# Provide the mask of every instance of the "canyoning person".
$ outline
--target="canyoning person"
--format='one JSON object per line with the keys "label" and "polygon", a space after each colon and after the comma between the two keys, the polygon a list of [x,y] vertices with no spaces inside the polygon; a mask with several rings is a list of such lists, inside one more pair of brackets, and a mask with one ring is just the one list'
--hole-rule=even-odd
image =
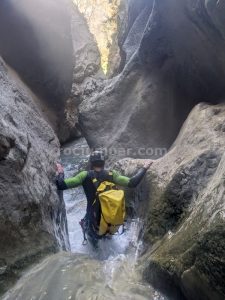
{"label": "canyoning person", "polygon": [[140,183],[149,167],[152,165],[153,161],[148,160],[138,172],[132,178],[120,175],[116,170],[109,171],[105,169],[105,157],[103,151],[94,151],[90,156],[89,160],[90,166],[90,171],[82,171],[73,177],[65,179],[64,176],[64,171],[62,165],[58,163],[57,166],[57,174],[56,183],[59,190],[63,190],[75,188],[82,185],[87,199],[87,208],[85,217],[80,222],[84,235],[84,241],[87,241],[86,235],[93,246],[97,248],[98,240],[117,232],[119,227],[124,224],[125,214],[125,204],[124,191],[119,189],[118,186],[134,188]]}

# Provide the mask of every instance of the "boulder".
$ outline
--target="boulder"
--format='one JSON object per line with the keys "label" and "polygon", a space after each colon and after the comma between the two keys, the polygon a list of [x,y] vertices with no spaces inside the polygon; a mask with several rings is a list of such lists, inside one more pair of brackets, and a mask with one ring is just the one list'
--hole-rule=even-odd
{"label": "boulder", "polygon": [[[225,158],[224,151],[225,141],[224,137],[225,131],[224,123],[225,119],[225,104],[215,106],[202,103],[195,107],[184,124],[176,140],[168,154],[154,163],[146,178],[146,188],[149,194],[145,211],[147,215],[144,238],[146,245],[146,251],[139,264],[145,267],[144,278],[155,287],[173,299],[203,300],[208,299],[215,299],[222,300],[225,296],[224,282],[225,232],[225,213],[224,194]],[[126,159],[120,163],[124,169],[137,167],[138,161]]]}
{"label": "boulder", "polygon": [[55,164],[59,157],[60,144],[50,125],[45,121],[41,112],[36,104],[31,92],[9,71],[1,59],[0,61],[0,89],[1,89],[0,100],[0,211],[0,294],[17,277],[22,269],[29,264],[34,262],[47,253],[55,252],[61,249],[69,249],[69,244],[67,230],[66,212],[62,195],[59,198],[55,184]]}
{"label": "boulder", "polygon": [[[160,156],[158,149],[161,149],[161,155],[171,146],[190,110],[200,101],[204,101],[215,104],[223,100],[225,96],[225,91],[223,79],[225,75],[225,40],[221,32],[222,28],[221,24],[222,20],[219,9],[213,11],[213,17],[209,14],[204,1],[191,1],[181,0],[165,1],[155,0],[153,7],[142,9],[140,14],[148,12],[149,16],[146,28],[142,22],[145,19],[136,17],[133,26],[137,26],[133,33],[138,32],[137,37],[142,36],[141,40],[136,41],[136,34],[132,35],[132,27],[126,39],[128,47],[133,43],[139,46],[127,56],[128,60],[121,74],[109,81],[103,91],[82,102],[80,109],[80,122],[82,131],[91,147],[103,147],[117,149],[125,148],[125,153],[116,157],[125,157],[129,156],[142,158],[151,157],[155,158]],[[144,34],[137,31],[140,25]]]}

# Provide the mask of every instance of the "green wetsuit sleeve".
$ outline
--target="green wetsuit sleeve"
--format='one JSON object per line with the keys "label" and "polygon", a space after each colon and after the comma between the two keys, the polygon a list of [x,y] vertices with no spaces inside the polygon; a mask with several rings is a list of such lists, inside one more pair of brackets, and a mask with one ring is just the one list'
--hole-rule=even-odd
{"label": "green wetsuit sleeve", "polygon": [[130,180],[130,178],[125,176],[120,175],[118,172],[114,171],[112,171],[113,175],[113,183],[115,183],[117,185],[125,187],[128,187]]}
{"label": "green wetsuit sleeve", "polygon": [[79,186],[82,185],[83,182],[87,176],[88,172],[87,171],[83,171],[79,173],[74,177],[68,178],[64,180],[65,183],[68,188],[74,188]]}

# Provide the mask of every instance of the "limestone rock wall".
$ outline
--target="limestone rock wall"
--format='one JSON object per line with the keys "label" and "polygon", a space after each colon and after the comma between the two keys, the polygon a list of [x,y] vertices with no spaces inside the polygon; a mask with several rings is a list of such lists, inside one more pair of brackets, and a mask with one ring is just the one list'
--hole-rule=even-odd
{"label": "limestone rock wall", "polygon": [[[173,290],[170,286],[179,287],[182,293],[188,299],[225,299],[224,278],[225,234],[224,175],[224,127],[225,105],[211,106],[200,103],[192,112],[185,123],[171,151],[163,158],[156,163],[151,174],[150,201],[150,208],[146,234],[148,242],[155,245],[150,255],[150,262],[145,272],[145,277],[154,284],[165,291]],[[160,277],[165,283],[160,284]]]}
{"label": "limestone rock wall", "polygon": [[[224,149],[225,143],[224,134],[225,104],[215,106],[202,103],[194,108],[188,117],[169,153],[162,158],[155,161],[146,178],[145,189],[149,194],[145,202],[141,203],[145,212],[146,220],[145,233],[146,253],[140,260],[140,266],[144,267],[144,278],[167,295],[172,299],[201,299],[224,299],[225,295],[224,285],[225,223],[224,215],[225,211],[224,200],[225,195],[224,186]],[[125,172],[130,172],[141,164],[139,160],[124,159],[120,163]]]}
{"label": "limestone rock wall", "polygon": [[2,293],[7,285],[17,277],[22,269],[27,265],[34,262],[39,257],[51,252],[55,252],[61,249],[69,249],[69,244],[67,230],[66,212],[62,195],[58,195],[55,184],[55,164],[59,157],[59,141],[52,129],[44,119],[42,114],[32,97],[32,93],[10,73],[1,59],[0,64],[0,108],[0,222],[0,293]]}
{"label": "limestone rock wall", "polygon": [[[100,67],[100,55],[96,45],[94,39],[85,23],[83,18],[71,1],[63,0],[58,1],[54,0],[41,1],[27,0],[18,1],[14,0],[7,1],[3,0],[0,4],[0,54],[3,58],[19,75],[38,97],[42,99],[44,106],[43,112],[62,142],[79,136],[80,134],[77,124],[77,104],[80,100],[80,95],[75,90],[80,88],[76,78],[89,77],[99,71]],[[83,37],[82,48],[80,38]],[[79,83],[83,82],[80,78]]]}
{"label": "limestone rock wall", "polygon": [[[186,117],[195,104],[204,101],[216,104],[223,100],[225,96],[225,91],[223,79],[225,74],[225,41],[222,33],[223,29],[221,25],[223,18],[220,12],[223,8],[219,9],[214,4],[214,8],[204,1],[188,1],[184,0],[162,1],[155,0],[152,7],[143,6],[141,13],[146,14],[147,25],[144,27],[144,18],[134,17],[138,25],[135,30],[135,20],[124,43],[130,51],[130,45],[137,43],[138,47],[126,54],[128,60],[121,74],[109,81],[104,90],[93,97],[83,102],[80,108],[80,122],[84,133],[90,146],[95,147],[132,148],[130,157],[148,157],[147,152],[145,156],[137,153],[139,148],[169,148],[176,137]],[[141,34],[138,29],[142,28],[143,32],[141,40],[135,40],[135,31],[140,39]],[[157,153],[153,152],[152,157],[158,157]]]}
{"label": "limestone rock wall", "polygon": [[[118,12],[120,4],[120,0],[110,0],[112,1],[104,0],[72,0],[76,5],[85,18],[91,32],[94,36],[97,43],[98,47],[101,57],[101,66],[104,73],[107,74],[111,73],[120,61],[120,56],[116,55],[119,51],[118,45],[115,38],[117,34],[117,20]],[[110,53],[114,53],[116,56],[118,61],[114,60]]]}

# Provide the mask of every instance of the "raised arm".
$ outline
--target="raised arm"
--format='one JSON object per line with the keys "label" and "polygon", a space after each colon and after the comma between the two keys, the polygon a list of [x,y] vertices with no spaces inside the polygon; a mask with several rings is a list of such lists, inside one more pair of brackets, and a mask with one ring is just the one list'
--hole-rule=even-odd
{"label": "raised arm", "polygon": [[152,164],[153,163],[152,161],[148,161],[134,176],[130,178],[125,176],[120,175],[118,172],[114,171],[113,172],[113,182],[118,185],[126,187],[135,188],[141,181],[146,173],[146,172]]}
{"label": "raised arm", "polygon": [[64,172],[62,166],[58,164],[57,167],[57,171],[56,184],[59,190],[64,190],[77,187],[81,185],[85,179],[87,175],[87,171],[83,171],[79,173],[75,176],[70,178],[64,179]]}

